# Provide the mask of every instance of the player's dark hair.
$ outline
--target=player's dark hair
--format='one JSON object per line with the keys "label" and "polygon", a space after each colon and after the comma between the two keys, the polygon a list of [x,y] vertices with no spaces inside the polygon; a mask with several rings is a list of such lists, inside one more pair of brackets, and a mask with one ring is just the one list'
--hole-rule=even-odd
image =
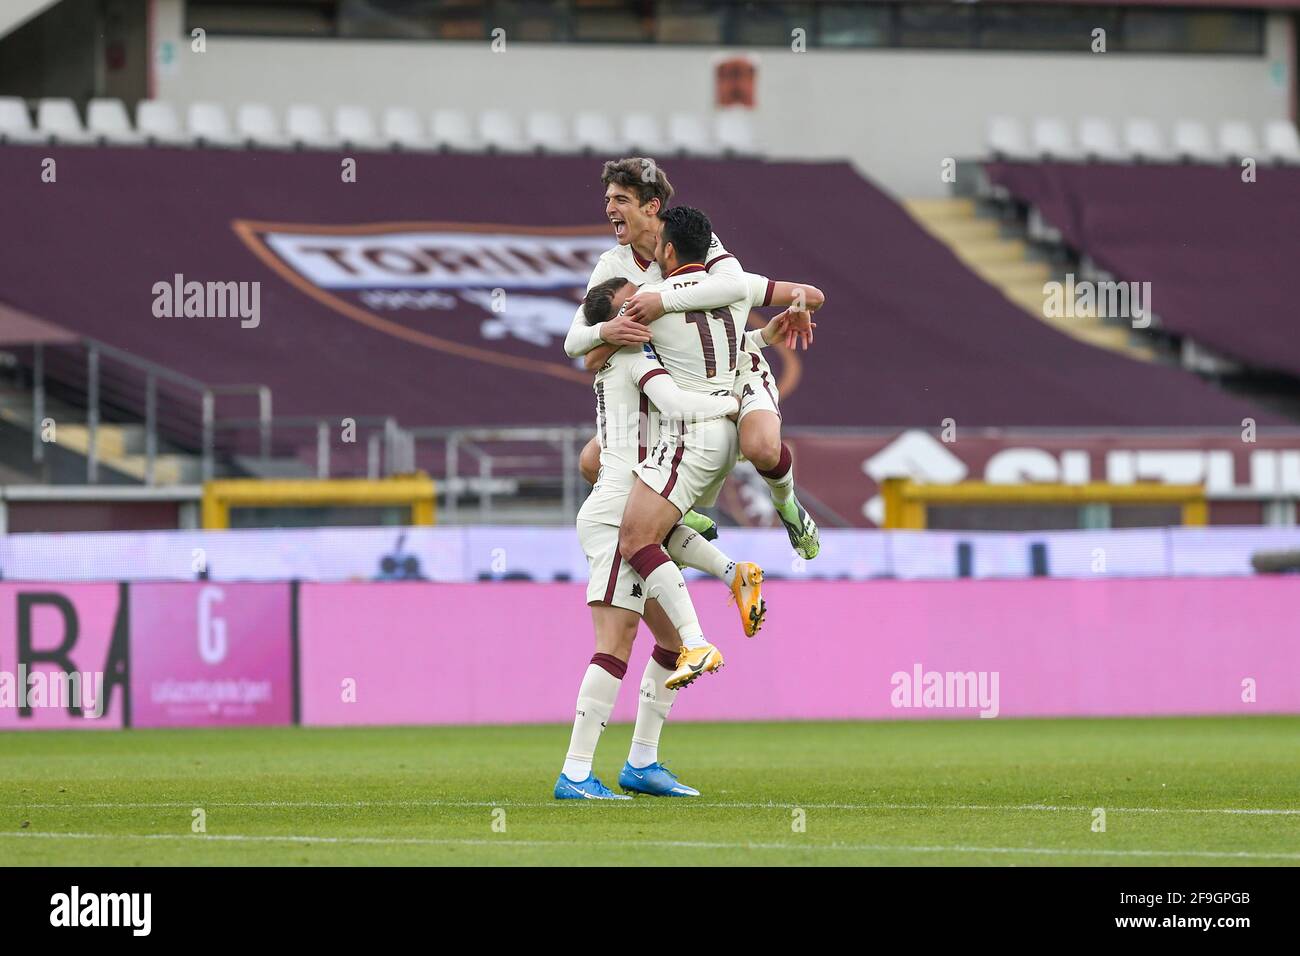
{"label": "player's dark hair", "polygon": [[674,190],[666,175],[653,159],[644,157],[631,157],[622,159],[607,161],[602,168],[601,183],[607,187],[612,183],[632,190],[642,206],[656,198],[660,200],[661,211],[667,207]]}
{"label": "player's dark hair", "polygon": [[629,282],[626,278],[616,277],[597,284],[587,291],[583,301],[583,314],[588,325],[595,325],[608,320],[613,317],[613,301],[616,294]]}
{"label": "player's dark hair", "polygon": [[678,206],[661,211],[660,218],[663,224],[662,238],[665,244],[670,243],[674,246],[679,263],[684,264],[693,262],[704,263],[711,243],[712,235],[711,223],[706,214],[700,210],[692,207]]}

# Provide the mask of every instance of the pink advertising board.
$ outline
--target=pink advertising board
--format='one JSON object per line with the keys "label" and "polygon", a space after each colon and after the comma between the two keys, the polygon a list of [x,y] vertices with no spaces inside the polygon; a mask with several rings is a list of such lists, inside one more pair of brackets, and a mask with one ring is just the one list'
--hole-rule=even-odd
{"label": "pink advertising board", "polygon": [[103,729],[122,728],[126,704],[127,636],[123,589],[119,584],[16,584],[0,583],[0,730],[29,729]]}
{"label": "pink advertising board", "polygon": [[286,583],[223,584],[200,582],[135,584],[130,587],[132,727],[191,727],[286,724],[292,722],[292,671],[290,585]]}
{"label": "pink advertising board", "polygon": [[[672,717],[690,720],[960,718],[1038,716],[1123,716],[1300,712],[1300,641],[1294,632],[1300,581],[1286,578],[1061,580],[902,582],[772,582],[764,589],[771,610],[760,636],[746,640],[722,586],[708,581],[692,587],[704,630],[724,650],[728,667],[680,693]],[[418,583],[303,584],[300,599],[302,721],[308,725],[569,722],[583,668],[593,651],[591,625],[582,585],[517,583],[443,585]],[[631,721],[651,638],[643,627],[613,719]]]}

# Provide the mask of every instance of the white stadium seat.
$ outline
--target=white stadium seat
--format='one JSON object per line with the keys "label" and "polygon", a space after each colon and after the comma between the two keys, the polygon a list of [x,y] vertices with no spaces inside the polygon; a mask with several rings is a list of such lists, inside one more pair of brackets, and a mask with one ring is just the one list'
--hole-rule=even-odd
{"label": "white stadium seat", "polygon": [[94,137],[84,127],[75,105],[71,99],[63,98],[44,98],[39,101],[37,109],[37,128],[46,136],[58,143],[84,145],[94,143]]}
{"label": "white stadium seat", "polygon": [[268,105],[261,103],[243,103],[237,108],[235,123],[238,137],[255,146],[266,148],[288,148],[291,144],[288,138],[281,129],[277,115]]}
{"label": "white stadium seat", "polygon": [[1236,160],[1247,158],[1259,158],[1260,154],[1258,142],[1251,124],[1241,121],[1226,121],[1220,125],[1218,133],[1218,143],[1220,151],[1227,159]]}
{"label": "white stadium seat", "polygon": [[97,98],[89,101],[87,109],[87,127],[91,135],[96,139],[112,145],[140,145],[146,139],[132,127],[125,105],[122,100],[114,98]]}
{"label": "white stadium seat", "polygon": [[25,101],[18,97],[0,97],[0,140],[15,143],[33,143],[42,142],[45,137],[34,128]]}
{"label": "white stadium seat", "polygon": [[574,137],[576,146],[583,151],[613,155],[623,151],[625,144],[623,139],[608,116],[603,113],[592,111],[581,111],[574,118]]}
{"label": "white stadium seat", "polygon": [[502,110],[485,110],[479,117],[478,128],[480,139],[487,148],[503,152],[515,153],[527,151],[527,147],[520,130],[518,122],[514,116]]}
{"label": "white stadium seat", "polygon": [[1060,160],[1068,160],[1078,158],[1078,151],[1075,147],[1069,126],[1065,120],[1058,117],[1037,118],[1033,123],[1031,134],[1031,146],[1034,154]]}
{"label": "white stadium seat", "polygon": [[525,118],[525,138],[530,147],[550,153],[565,154],[577,151],[577,147],[565,121],[559,114],[548,111],[530,111]]}
{"label": "white stadium seat", "polygon": [[312,105],[296,104],[289,107],[286,113],[286,133],[289,139],[294,145],[308,148],[327,149],[337,147],[337,142],[328,128],[324,114],[318,107]]}
{"label": "white stadium seat", "polygon": [[1130,152],[1122,145],[1117,129],[1109,120],[1093,117],[1080,119],[1079,128],[1079,139],[1080,151],[1084,158],[1106,161],[1122,161],[1129,158]]}
{"label": "white stadium seat", "polygon": [[667,145],[661,132],[659,123],[655,117],[647,113],[635,112],[623,116],[622,136],[627,148],[653,157],[657,153],[667,152]]}
{"label": "white stadium seat", "polygon": [[194,102],[188,106],[186,124],[190,135],[196,143],[206,146],[225,147],[236,147],[242,145],[242,140],[235,133],[225,109],[220,104],[209,102]]}
{"label": "white stadium seat", "polygon": [[1002,116],[989,118],[987,130],[987,145],[992,155],[1012,159],[1031,159],[1032,153],[1029,142],[1022,125],[1016,118]]}
{"label": "white stadium seat", "polygon": [[137,104],[136,121],[136,130],[150,142],[165,145],[188,145],[191,140],[187,133],[183,130],[176,112],[171,103],[159,100],[142,100]]}
{"label": "white stadium seat", "polygon": [[721,110],[715,118],[715,131],[716,142],[725,153],[737,155],[755,155],[757,151],[751,113],[747,108],[734,107]]}
{"label": "white stadium seat", "polygon": [[1124,141],[1129,151],[1139,159],[1150,161],[1166,161],[1172,158],[1161,131],[1152,120],[1134,118],[1126,121],[1124,127]]}
{"label": "white stadium seat", "polygon": [[456,150],[473,150],[477,145],[468,117],[462,111],[451,109],[440,109],[433,112],[431,119],[431,129],[433,141],[436,146]]}
{"label": "white stadium seat", "polygon": [[1264,141],[1265,155],[1273,162],[1300,163],[1300,137],[1294,124],[1287,119],[1272,120],[1265,126]]}
{"label": "white stadium seat", "polygon": [[334,136],[339,143],[347,147],[378,150],[386,148],[386,144],[381,137],[369,110],[363,107],[343,105],[336,108],[334,115]]}
{"label": "white stadium seat", "polygon": [[668,135],[669,145],[672,150],[694,155],[713,156],[720,154],[721,150],[714,141],[705,117],[697,113],[675,113],[669,116],[668,127]]}
{"label": "white stadium seat", "polygon": [[432,142],[426,132],[417,111],[408,107],[389,107],[384,110],[382,121],[382,138],[389,146],[407,150],[426,150],[432,146]]}
{"label": "white stadium seat", "polygon": [[1175,123],[1173,134],[1173,147],[1175,155],[1180,158],[1201,162],[1219,162],[1222,157],[1213,141],[1208,127],[1199,121],[1193,120],[1180,120]]}

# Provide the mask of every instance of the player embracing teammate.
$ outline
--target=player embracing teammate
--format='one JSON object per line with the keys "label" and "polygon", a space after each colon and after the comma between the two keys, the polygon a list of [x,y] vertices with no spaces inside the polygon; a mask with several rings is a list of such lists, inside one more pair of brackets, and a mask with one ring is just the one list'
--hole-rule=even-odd
{"label": "player embracing teammate", "polygon": [[[663,796],[698,796],[658,762],[657,739],[678,689],[723,666],[722,652],[704,637],[679,565],[698,568],[729,583],[748,637],[763,623],[762,570],[752,563],[734,562],[706,540],[713,523],[691,509],[712,504],[740,454],[750,458],[767,481],[794,548],[805,558],[817,555],[817,529],[795,498],[789,450],[780,442],[777,388],[760,348],[779,340],[809,342],[812,326],[807,315],[824,301],[815,287],[747,275],[717,239],[704,212],[686,207],[666,208],[673,187],[652,160],[633,158],[605,164],[606,212],[620,244],[600,257],[565,344],[567,351],[596,369],[597,434],[583,454],[583,471],[596,486],[579,515],[578,530],[592,571],[587,594],[596,633],[596,651],[582,681],[568,755],[554,791],[558,799],[619,799],[590,772],[596,745],[614,705],[641,616],[657,641],[643,677],[632,751],[618,781],[625,791]],[[750,308],[761,305],[793,306],[760,329],[746,330]]]}

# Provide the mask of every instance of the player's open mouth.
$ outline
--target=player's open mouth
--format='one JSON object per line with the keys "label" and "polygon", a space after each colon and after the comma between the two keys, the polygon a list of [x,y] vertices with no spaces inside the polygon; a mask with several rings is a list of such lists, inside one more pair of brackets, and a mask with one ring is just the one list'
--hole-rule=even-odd
{"label": "player's open mouth", "polygon": [[625,235],[627,227],[625,221],[618,219],[610,219],[612,225],[613,225],[616,237],[621,239]]}

